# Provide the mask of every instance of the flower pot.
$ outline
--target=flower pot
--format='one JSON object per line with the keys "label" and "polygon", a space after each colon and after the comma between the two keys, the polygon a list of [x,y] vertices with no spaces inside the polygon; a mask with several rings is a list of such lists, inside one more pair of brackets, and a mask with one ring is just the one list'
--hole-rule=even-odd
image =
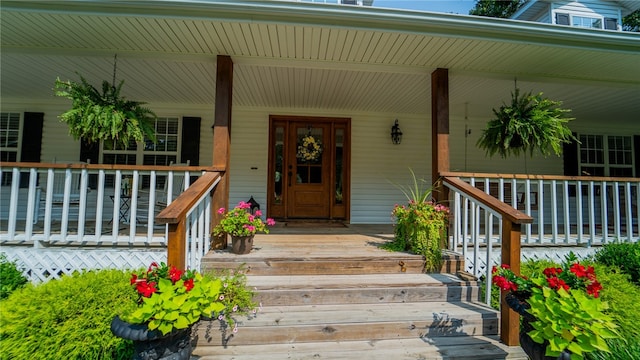
{"label": "flower pot", "polygon": [[189,360],[192,352],[191,337],[191,328],[175,330],[165,335],[157,330],[149,330],[146,324],[129,324],[116,316],[112,321],[111,326],[111,330],[114,335],[122,338],[132,340],[134,344],[134,360]]}
{"label": "flower pot", "polygon": [[537,343],[527,333],[534,329],[530,322],[536,321],[536,317],[527,312],[530,307],[526,299],[531,295],[525,292],[511,292],[506,295],[505,300],[508,306],[522,316],[522,325],[519,337],[520,345],[531,360],[570,360],[570,353],[566,350],[558,357],[545,356],[546,348],[549,342]]}
{"label": "flower pot", "polygon": [[231,251],[236,254],[248,254],[252,250],[253,242],[254,235],[244,236],[232,236],[232,246]]}

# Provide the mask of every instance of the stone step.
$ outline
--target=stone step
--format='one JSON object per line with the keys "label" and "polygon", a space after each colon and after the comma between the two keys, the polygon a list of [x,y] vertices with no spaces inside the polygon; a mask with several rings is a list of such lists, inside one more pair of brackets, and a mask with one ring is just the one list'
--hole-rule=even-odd
{"label": "stone step", "polygon": [[524,360],[529,359],[520,347],[509,347],[501,343],[496,336],[457,336],[455,337],[428,337],[405,339],[327,342],[317,343],[297,343],[216,347],[197,347],[193,353],[201,360],[278,360],[287,359],[294,360],[317,359],[346,360],[362,359],[373,360],[404,360],[445,359],[449,360],[456,359],[493,360],[497,359]]}
{"label": "stone step", "polygon": [[499,326],[498,312],[482,304],[471,302],[433,302],[422,302],[366,304],[300,305],[284,306],[265,306],[255,315],[248,318],[238,319],[238,333],[229,331],[221,336],[219,332],[220,324],[217,320],[201,321],[196,328],[198,346],[234,345],[342,341],[377,340],[408,338],[475,335],[497,335]]}
{"label": "stone step", "polygon": [[248,285],[256,290],[256,300],[266,306],[283,305],[342,304],[392,303],[413,302],[448,301],[479,301],[478,283],[474,281],[465,281],[450,274],[414,274],[402,273],[395,274],[341,275],[324,276],[314,275],[248,276]]}

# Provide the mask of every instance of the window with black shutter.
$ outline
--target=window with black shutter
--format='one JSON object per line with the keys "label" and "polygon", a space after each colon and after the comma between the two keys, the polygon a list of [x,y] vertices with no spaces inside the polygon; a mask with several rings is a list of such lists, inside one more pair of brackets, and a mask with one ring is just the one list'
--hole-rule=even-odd
{"label": "window with black shutter", "polygon": [[615,18],[605,18],[604,23],[605,29],[610,30],[616,30],[618,29],[617,24],[617,19]]}

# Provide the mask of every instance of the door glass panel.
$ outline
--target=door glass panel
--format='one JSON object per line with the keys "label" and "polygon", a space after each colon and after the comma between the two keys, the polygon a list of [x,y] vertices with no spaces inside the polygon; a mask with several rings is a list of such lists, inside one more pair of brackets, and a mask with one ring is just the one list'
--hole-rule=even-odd
{"label": "door glass panel", "polygon": [[317,128],[307,127],[307,128],[297,128],[297,144],[296,153],[297,165],[296,169],[297,173],[296,183],[300,184],[317,184],[322,183],[322,163],[323,143],[322,145],[323,132],[323,128]]}
{"label": "door glass panel", "polygon": [[335,175],[336,173],[334,200],[335,198],[335,204],[342,204],[343,200],[343,167],[344,129],[336,129],[335,134]]}
{"label": "door glass panel", "polygon": [[274,196],[274,204],[282,204],[283,175],[284,143],[284,127],[278,126],[275,130],[275,147],[274,152],[275,156],[274,179],[275,177]]}

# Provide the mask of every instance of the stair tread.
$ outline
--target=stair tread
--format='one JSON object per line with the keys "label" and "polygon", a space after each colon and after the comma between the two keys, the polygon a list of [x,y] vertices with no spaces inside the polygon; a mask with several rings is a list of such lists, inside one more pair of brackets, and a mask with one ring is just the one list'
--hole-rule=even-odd
{"label": "stair tread", "polygon": [[352,288],[401,287],[408,286],[416,287],[439,286],[457,286],[476,285],[476,282],[471,282],[465,281],[451,274],[416,274],[403,273],[399,274],[375,274],[353,275],[334,275],[330,276],[314,275],[248,275],[248,285],[259,290],[305,289]]}
{"label": "stair tread", "polygon": [[466,302],[411,302],[407,303],[353,304],[305,305],[275,306],[263,306],[257,315],[248,320],[239,318],[240,327],[256,327],[311,326],[329,324],[337,324],[403,322],[430,323],[444,320],[453,321],[460,319],[469,322],[477,320],[486,320],[491,317],[498,318],[498,312],[480,303]]}
{"label": "stair tread", "polygon": [[234,359],[238,360],[305,359],[330,359],[334,360],[369,359],[375,360],[398,359],[500,359],[527,360],[526,356],[520,347],[510,347],[502,344],[496,336],[476,336],[432,337],[427,336],[420,338],[381,340],[344,341],[334,342],[251,345],[231,346],[224,347],[200,346],[195,349],[194,354],[201,360]]}

